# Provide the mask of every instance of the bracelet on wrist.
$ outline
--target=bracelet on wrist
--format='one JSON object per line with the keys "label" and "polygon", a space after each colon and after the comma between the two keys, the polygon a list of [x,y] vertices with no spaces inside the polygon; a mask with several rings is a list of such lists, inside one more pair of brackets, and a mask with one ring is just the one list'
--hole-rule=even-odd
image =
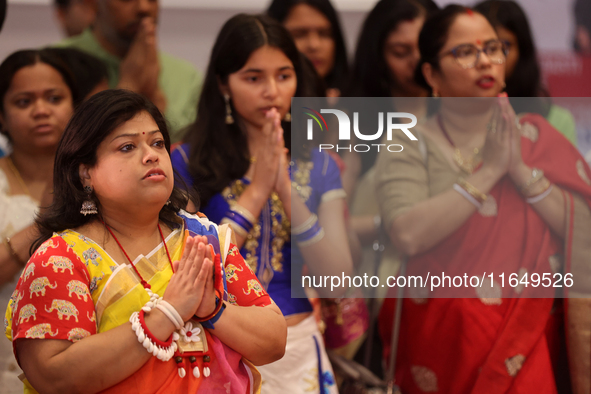
{"label": "bracelet on wrist", "polygon": [[481,204],[487,199],[487,195],[483,193],[474,186],[462,178],[460,178],[457,183],[458,185],[468,193]]}
{"label": "bracelet on wrist", "polygon": [[205,321],[200,322],[204,328],[213,329],[211,330],[215,329],[214,325],[221,317],[226,308],[226,305],[224,301],[219,299],[216,299],[216,307],[219,302],[220,306],[219,311],[211,318]]}
{"label": "bracelet on wrist", "polygon": [[304,246],[308,246],[317,242],[321,240],[324,236],[324,231],[318,222],[318,218],[316,214],[312,213],[305,222],[298,226],[292,229],[292,235],[293,241],[297,243],[300,247]]}
{"label": "bracelet on wrist", "polygon": [[174,354],[177,349],[177,344],[172,339],[172,335],[165,341],[160,341],[150,332],[145,323],[144,317],[145,311],[141,310],[140,312],[134,312],[130,317],[131,328],[137,336],[138,340],[147,351],[160,360],[165,362],[170,360],[174,355]]}
{"label": "bracelet on wrist", "polygon": [[457,183],[453,184],[453,189],[463,196],[466,199],[471,203],[478,209],[482,208],[482,203],[481,203]]}
{"label": "bracelet on wrist", "polygon": [[221,298],[221,294],[216,289],[216,305],[213,312],[209,315],[202,318],[195,315],[194,317],[201,323],[204,328],[214,329],[214,323],[218,321],[226,307],[225,304]]}
{"label": "bracelet on wrist", "polygon": [[319,227],[317,232],[316,232],[310,237],[308,239],[297,241],[298,245],[300,248],[309,246],[314,244],[320,241],[324,238],[325,234],[324,229],[320,227]]}
{"label": "bracelet on wrist", "polygon": [[318,220],[318,218],[316,214],[312,213],[303,223],[298,226],[293,228],[291,232],[293,236],[298,236],[310,230],[313,226],[317,224]]}
{"label": "bracelet on wrist", "polygon": [[524,195],[527,195],[531,193],[528,193],[528,192],[531,186],[532,186],[542,179],[544,176],[544,172],[541,170],[537,168],[533,168],[532,171],[530,179],[519,187],[520,192]]}
{"label": "bracelet on wrist", "polygon": [[140,310],[138,314],[139,321],[141,326],[144,331],[146,337],[148,338],[157,345],[164,348],[167,347],[171,346],[172,342],[172,333],[166,341],[162,341],[155,337],[148,328],[145,322],[145,312],[144,310]]}
{"label": "bracelet on wrist", "polygon": [[539,180],[532,184],[522,192],[522,195],[527,198],[533,197],[538,195],[547,190],[551,183],[550,182],[547,178],[543,177],[539,179]]}
{"label": "bracelet on wrist", "polygon": [[238,204],[234,204],[231,209],[226,212],[222,221],[224,223],[228,223],[237,234],[243,237],[247,236],[254,226],[256,220],[254,216],[250,211]]}
{"label": "bracelet on wrist", "polygon": [[548,180],[548,186],[540,193],[534,196],[526,198],[527,199],[525,201],[529,204],[533,204],[541,201],[547,197],[551,192],[553,188],[553,186]]}
{"label": "bracelet on wrist", "polygon": [[162,298],[156,293],[153,293],[150,289],[146,289],[146,291],[150,297],[150,301],[147,302],[141,309],[144,313],[148,313],[155,308],[161,310],[168,318],[173,324],[177,330],[184,326],[184,322],[182,318],[174,306],[173,306]]}

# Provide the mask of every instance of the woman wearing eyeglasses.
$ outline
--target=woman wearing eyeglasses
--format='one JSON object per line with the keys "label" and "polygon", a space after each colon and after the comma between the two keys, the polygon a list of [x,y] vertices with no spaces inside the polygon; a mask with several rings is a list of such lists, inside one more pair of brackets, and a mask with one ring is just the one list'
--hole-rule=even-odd
{"label": "woman wearing eyeglasses", "polygon": [[[405,150],[398,154],[381,153],[377,160],[376,187],[384,225],[394,245],[408,257],[406,276],[427,272],[450,275],[488,275],[494,270],[494,281],[487,280],[482,287],[466,287],[460,298],[442,298],[440,290],[409,289],[403,301],[395,377],[403,393],[557,393],[556,373],[567,364],[558,360],[561,321],[560,302],[553,300],[555,288],[509,285],[507,279],[502,284],[497,274],[519,273],[519,278],[536,273],[572,273],[577,284],[586,279],[577,269],[588,264],[591,245],[591,171],[575,148],[539,115],[527,114],[517,124],[515,114],[504,94],[505,48],[484,16],[462,6],[450,5],[427,19],[419,37],[421,60],[418,69],[419,81],[440,97],[438,110],[420,126],[413,129],[421,142],[411,143],[403,135],[399,142]],[[589,367],[591,340],[577,332],[576,327],[588,314],[588,301],[568,299],[569,368],[575,393],[589,388]],[[395,299],[385,300],[380,316],[380,330],[389,355]]]}

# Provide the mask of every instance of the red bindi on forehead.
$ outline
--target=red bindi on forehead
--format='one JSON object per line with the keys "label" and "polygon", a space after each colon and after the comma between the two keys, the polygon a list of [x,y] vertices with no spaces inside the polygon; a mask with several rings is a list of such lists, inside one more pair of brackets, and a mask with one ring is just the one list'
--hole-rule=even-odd
{"label": "red bindi on forehead", "polygon": [[466,12],[469,16],[473,16],[473,14],[474,14],[472,9],[468,8],[466,8]]}
{"label": "red bindi on forehead", "polygon": [[480,39],[477,39],[476,42],[478,45],[482,45],[480,44],[482,43]]}

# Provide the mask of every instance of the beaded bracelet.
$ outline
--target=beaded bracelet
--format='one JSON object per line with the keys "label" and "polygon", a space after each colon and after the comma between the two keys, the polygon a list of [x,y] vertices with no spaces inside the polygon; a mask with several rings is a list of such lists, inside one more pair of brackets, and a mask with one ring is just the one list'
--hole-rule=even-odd
{"label": "beaded bracelet", "polygon": [[[138,340],[147,351],[160,360],[165,362],[170,360],[173,357],[177,347],[176,343],[172,341],[172,334],[166,342],[163,342],[154,337],[148,329],[143,318],[145,311],[141,310],[140,312],[134,312],[130,317],[131,327],[137,336]],[[167,346],[162,346],[162,345],[170,344]]]}
{"label": "beaded bracelet", "polygon": [[153,342],[157,345],[163,348],[165,348],[171,346],[173,338],[172,333],[170,336],[166,341],[162,341],[155,337],[151,332],[146,325],[145,320],[145,311],[141,310],[138,314],[138,319],[143,330],[146,336],[147,337]]}

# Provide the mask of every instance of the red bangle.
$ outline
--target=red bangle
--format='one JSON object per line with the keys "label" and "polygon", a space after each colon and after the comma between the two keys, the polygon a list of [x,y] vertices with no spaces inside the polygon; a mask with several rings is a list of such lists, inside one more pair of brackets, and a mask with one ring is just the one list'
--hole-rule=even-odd
{"label": "red bangle", "polygon": [[150,332],[145,323],[145,314],[144,310],[140,310],[139,315],[139,321],[141,326],[144,331],[145,335],[155,344],[163,348],[165,348],[169,347],[172,343],[172,333],[165,343],[157,338]]}
{"label": "red bangle", "polygon": [[221,310],[223,303],[221,294],[218,289],[215,289],[216,295],[218,302],[216,302],[216,306],[214,310],[211,314],[206,317],[201,318],[195,315],[194,318],[200,322],[206,321],[211,319]]}

